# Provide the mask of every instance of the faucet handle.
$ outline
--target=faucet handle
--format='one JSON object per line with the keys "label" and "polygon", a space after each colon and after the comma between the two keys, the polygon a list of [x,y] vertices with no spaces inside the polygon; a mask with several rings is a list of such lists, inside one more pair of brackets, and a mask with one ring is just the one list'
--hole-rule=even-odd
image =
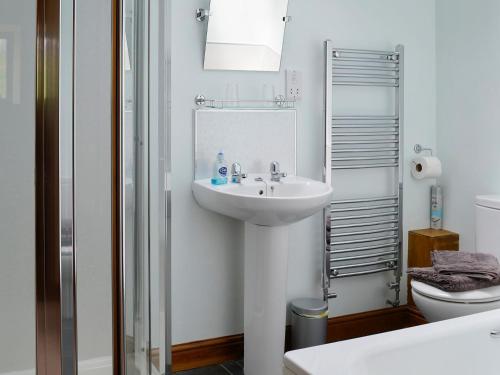
{"label": "faucet handle", "polygon": [[280,170],[280,165],[278,161],[272,161],[270,164],[270,170],[271,174],[279,174]]}
{"label": "faucet handle", "polygon": [[233,163],[231,169],[231,173],[233,176],[237,175],[241,175],[241,166],[238,162],[234,162],[236,163]]}

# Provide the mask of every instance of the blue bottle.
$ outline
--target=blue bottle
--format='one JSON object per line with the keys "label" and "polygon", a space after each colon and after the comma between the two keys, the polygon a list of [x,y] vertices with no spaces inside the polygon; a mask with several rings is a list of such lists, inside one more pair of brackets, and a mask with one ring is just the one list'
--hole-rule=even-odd
{"label": "blue bottle", "polygon": [[211,182],[214,185],[220,185],[227,184],[228,182],[227,174],[228,170],[227,165],[225,162],[224,157],[224,153],[225,152],[221,151],[217,154],[216,162],[215,160]]}

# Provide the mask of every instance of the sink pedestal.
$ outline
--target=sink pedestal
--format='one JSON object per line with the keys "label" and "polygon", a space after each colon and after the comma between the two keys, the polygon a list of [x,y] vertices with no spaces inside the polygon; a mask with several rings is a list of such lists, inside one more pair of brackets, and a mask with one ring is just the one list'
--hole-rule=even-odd
{"label": "sink pedestal", "polygon": [[286,308],[289,232],[289,226],[260,226],[245,222],[245,257],[244,280],[244,367],[245,375],[280,375],[282,371],[284,350],[286,319]]}

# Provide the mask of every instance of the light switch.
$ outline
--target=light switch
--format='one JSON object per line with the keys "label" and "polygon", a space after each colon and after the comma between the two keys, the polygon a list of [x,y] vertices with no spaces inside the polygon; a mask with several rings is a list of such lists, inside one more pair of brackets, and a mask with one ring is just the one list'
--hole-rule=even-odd
{"label": "light switch", "polygon": [[297,70],[287,69],[286,72],[286,93],[287,99],[291,99],[300,100],[302,96],[302,72]]}

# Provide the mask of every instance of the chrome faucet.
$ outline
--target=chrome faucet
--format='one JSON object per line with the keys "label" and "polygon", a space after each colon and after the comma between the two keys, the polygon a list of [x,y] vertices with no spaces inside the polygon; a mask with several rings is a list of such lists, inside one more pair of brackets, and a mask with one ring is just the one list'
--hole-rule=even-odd
{"label": "chrome faucet", "polygon": [[241,180],[247,177],[248,176],[244,173],[242,173],[242,169],[240,164],[236,162],[232,164],[231,171],[231,181],[234,183],[241,183]]}
{"label": "chrome faucet", "polygon": [[271,181],[276,182],[280,182],[281,178],[285,178],[287,175],[287,173],[285,172],[280,172],[280,166],[278,162],[277,161],[273,161],[270,165]]}

